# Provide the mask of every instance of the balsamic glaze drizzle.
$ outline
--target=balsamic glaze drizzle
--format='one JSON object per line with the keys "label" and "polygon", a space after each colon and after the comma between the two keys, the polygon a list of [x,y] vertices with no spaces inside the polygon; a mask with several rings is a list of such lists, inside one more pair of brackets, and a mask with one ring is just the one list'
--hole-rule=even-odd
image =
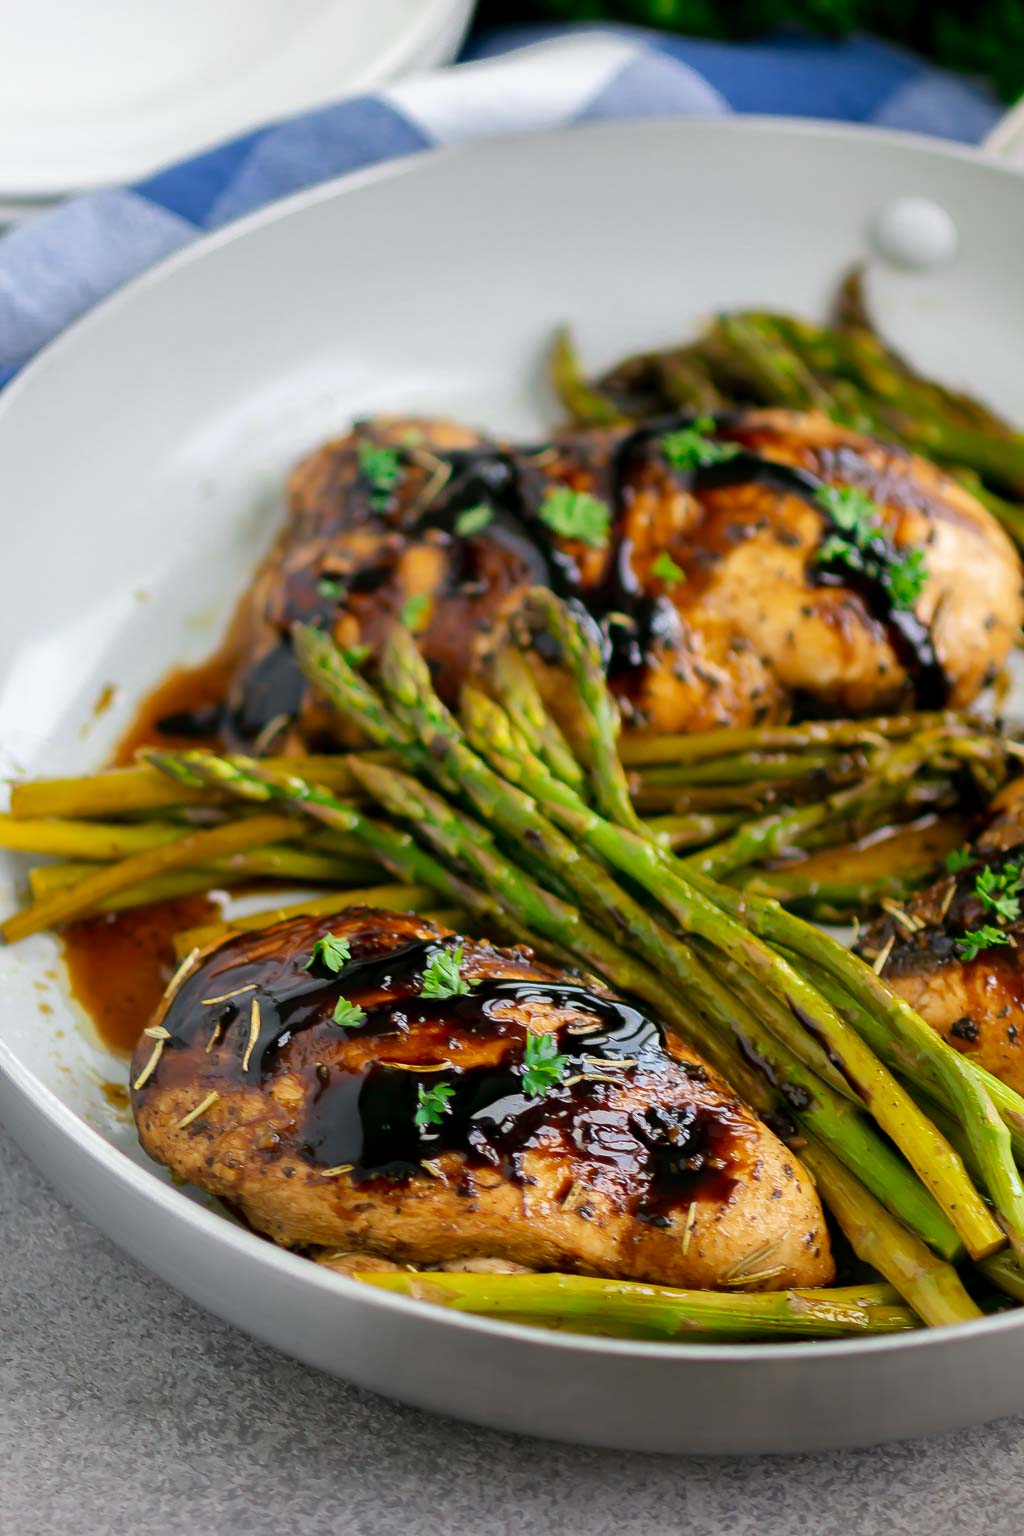
{"label": "balsamic glaze drizzle", "polygon": [[[547,586],[597,624],[605,667],[615,688],[628,695],[660,642],[672,646],[680,631],[679,613],[669,596],[645,592],[632,566],[632,550],[622,514],[638,471],[654,462],[671,480],[697,495],[754,483],[801,499],[820,513],[824,532],[831,526],[816,497],[827,482],[810,472],[743,448],[731,459],[681,472],[662,462],[658,438],[697,419],[687,414],[656,419],[626,432],[583,432],[561,438],[554,448],[507,450],[489,446],[435,455],[451,472],[442,490],[410,523],[394,495],[390,509],[374,510],[368,501],[364,516],[382,521],[382,528],[401,529],[403,541],[438,533],[448,541],[445,597],[473,587],[481,539],[497,542],[528,582]],[[287,627],[295,619],[329,625],[338,602],[317,592],[317,571],[309,568],[289,575],[280,643],[251,668],[240,698],[224,709],[218,726],[229,746],[249,743],[274,720],[296,718],[306,686],[292,657]],[[883,571],[893,551],[882,540],[870,570],[856,571],[841,563],[809,562],[808,579],[814,583],[854,590],[886,634],[912,684],[919,709],[942,708],[950,689],[927,628],[911,610],[896,609]],[[594,495],[605,501],[611,513],[611,545],[600,585],[585,588],[580,568],[573,556],[560,547],[538,514],[547,488],[561,482],[545,473],[550,454],[563,454],[571,467],[585,470]],[[375,590],[393,577],[393,562],[386,561],[355,573],[341,584],[353,592]],[[478,533],[462,539],[453,533],[459,513],[484,501],[492,508],[492,521]],[[727,412],[714,419],[723,436],[742,428],[743,413]],[[209,730],[209,712],[201,723]]]}
{"label": "balsamic glaze drizzle", "polygon": [[[677,1061],[666,1052],[660,1027],[636,1007],[573,982],[485,978],[467,994],[440,999],[419,996],[423,975],[432,958],[456,941],[418,940],[384,953],[359,953],[334,976],[318,962],[307,972],[308,934],[329,929],[302,919],[301,943],[282,933],[272,953],[220,969],[215,984],[202,968],[184,981],[165,1019],[170,1036],[154,1080],[174,1081],[177,1056],[186,1070],[218,1022],[221,1026],[214,1052],[203,1056],[204,1080],[233,1090],[273,1077],[284,1049],[311,1030],[308,1047],[289,1050],[287,1069],[306,1081],[305,1106],[297,1133],[297,1150],[314,1169],[349,1166],[354,1181],[403,1180],[424,1172],[423,1163],[445,1153],[459,1153],[468,1168],[492,1168],[520,1182],[524,1152],[556,1144],[635,1205],[643,1220],[691,1199],[726,1198],[736,1180],[729,1153],[743,1132],[734,1109],[690,1090],[680,1095],[680,1073],[699,1084],[708,1076],[700,1064]],[[562,1080],[541,1097],[528,1095],[522,1082],[526,1032],[509,1008],[533,1004],[570,1013],[556,1030],[559,1051],[568,1057]],[[443,1084],[453,1091],[437,1124],[416,1125],[418,1090]],[[367,1016],[359,1028],[344,1029],[330,1021],[339,995],[362,1006]],[[619,1103],[620,1085],[654,1078],[646,1105]],[[244,1071],[253,997],[257,999],[261,1029]],[[208,1007],[201,1004],[213,985],[221,996],[228,979],[239,994]],[[339,1043],[357,1048],[347,1067],[337,1061]],[[460,1068],[460,1049],[473,1058]]]}

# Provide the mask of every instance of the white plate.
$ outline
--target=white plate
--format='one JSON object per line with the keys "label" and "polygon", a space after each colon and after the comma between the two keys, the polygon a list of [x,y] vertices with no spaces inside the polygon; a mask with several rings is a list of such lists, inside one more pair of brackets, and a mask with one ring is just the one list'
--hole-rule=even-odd
{"label": "white plate", "polygon": [[[59,772],[96,765],[132,713],[133,701],[170,665],[208,652],[279,516],[281,478],[295,457],[360,412],[426,408],[517,433],[542,429],[551,411],[542,381],[542,350],[558,321],[576,325],[588,365],[685,336],[710,308],[748,303],[819,312],[881,205],[908,192],[942,201],[961,229],[960,259],[927,279],[881,272],[875,292],[891,334],[924,366],[980,390],[1021,418],[1024,390],[1015,341],[1024,331],[1024,178],[959,150],[893,135],[775,122],[614,124],[436,153],[315,190],[212,237],[150,274],[80,323],[0,396],[0,506],[5,510],[0,589],[0,771]],[[144,1263],[217,1313],[304,1360],[415,1403],[514,1429],[627,1447],[675,1450],[812,1449],[940,1429],[1024,1407],[1024,1311],[951,1330],[878,1341],[747,1347],[669,1346],[577,1339],[466,1319],[370,1291],[273,1248],[175,1188],[141,1156],[130,1124],[109,1109],[99,1083],[125,1071],[98,1048],[66,994],[56,941],[44,935],[0,954],[0,1114],[61,1191]],[[0,904],[14,903],[19,865],[0,862]],[[102,685],[118,684],[115,707],[97,723],[90,712]]]}
{"label": "white plate", "polygon": [[0,198],[56,196],[72,190],[139,179],[160,167],[254,127],[449,61],[457,51],[473,10],[473,0],[145,0],[0,0]]}

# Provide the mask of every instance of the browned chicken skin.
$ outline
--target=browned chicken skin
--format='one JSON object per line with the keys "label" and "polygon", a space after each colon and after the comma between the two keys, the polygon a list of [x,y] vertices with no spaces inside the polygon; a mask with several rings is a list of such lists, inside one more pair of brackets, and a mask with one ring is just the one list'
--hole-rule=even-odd
{"label": "browned chicken skin", "polygon": [[[1022,620],[1020,565],[1005,533],[971,493],[920,458],[841,428],[822,415],[758,409],[721,418],[715,436],[742,451],[729,461],[686,472],[672,466],[662,445],[680,422],[566,433],[537,450],[494,445],[451,423],[397,421],[370,423],[315,452],[292,475],[290,519],[240,611],[232,641],[238,663],[223,729],[228,740],[287,749],[335,737],[339,723],[310,698],[292,659],[289,634],[296,619],[330,626],[341,644],[377,650],[411,598],[421,599],[413,622],[441,692],[451,701],[529,584],[546,584],[585,603],[604,630],[610,679],[632,728],[662,732],[778,720],[799,704],[817,714],[872,714],[910,703],[964,705],[999,670]],[[884,587],[815,563],[829,526],[812,490],[816,483],[861,488],[878,504],[887,538],[896,550],[921,549],[929,576],[913,612],[893,612]],[[594,496],[608,511],[610,529],[600,546],[553,531],[546,514],[553,490]],[[490,521],[462,535],[459,517],[482,507]]]}
{"label": "browned chicken skin", "polygon": [[[467,993],[443,998],[422,996],[426,967],[458,942],[442,929],[413,917],[354,908],[330,919],[305,918],[226,941],[188,972],[134,1055],[132,1103],[143,1147],[179,1175],[232,1203],[254,1227],[285,1246],[334,1248],[429,1266],[481,1260],[699,1287],[769,1288],[826,1284],[834,1277],[828,1237],[816,1191],[797,1160],[696,1055],[611,994],[534,962],[529,953],[465,939],[459,973]],[[527,1077],[526,1041],[554,1034],[561,1057],[544,1083]],[[351,954],[337,975],[312,950],[328,933],[347,939]],[[366,1011],[350,1028],[332,1021],[339,996]]]}
{"label": "browned chicken skin", "polygon": [[[1007,923],[989,908],[976,891],[977,876],[987,867],[997,873],[1024,862],[1024,778],[1009,784],[993,801],[990,821],[970,846],[971,860],[961,871],[941,877],[906,903],[902,920],[889,914],[866,931],[858,949],[872,961],[892,942],[881,974],[949,1044],[1024,1094],[1024,948],[1024,917]],[[1013,943],[986,947],[971,961],[963,958],[957,941],[963,933],[988,925],[1002,927]]]}

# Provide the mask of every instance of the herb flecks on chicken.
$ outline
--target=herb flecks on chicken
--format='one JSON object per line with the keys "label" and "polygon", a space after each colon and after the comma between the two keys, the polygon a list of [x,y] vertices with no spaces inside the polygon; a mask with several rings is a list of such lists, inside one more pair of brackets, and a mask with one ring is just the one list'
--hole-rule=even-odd
{"label": "herb flecks on chicken", "polygon": [[272,726],[274,751],[353,739],[305,686],[289,638],[296,619],[318,625],[367,658],[377,656],[398,621],[412,629],[448,703],[496,645],[526,588],[540,584],[584,605],[599,624],[607,674],[630,728],[657,734],[783,720],[797,704],[819,714],[866,714],[913,706],[965,705],[1002,665],[1022,618],[1019,563],[1005,533],[969,491],[922,459],[839,426],[821,414],[752,409],[714,418],[682,416],[636,426],[609,426],[565,432],[540,447],[497,446],[454,424],[393,422],[370,423],[317,451],[292,474],[290,520],[240,609],[231,646],[239,659],[222,722],[225,744],[265,747]]}
{"label": "herb flecks on chicken", "polygon": [[[827,1283],[833,1274],[827,1234],[814,1186],[797,1160],[695,1053],[665,1035],[654,1019],[596,986],[534,962],[529,952],[460,939],[413,917],[355,909],[332,919],[299,921],[227,941],[186,974],[162,1018],[159,1059],[132,1097],[142,1144],[153,1157],[239,1208],[252,1225],[284,1245],[355,1248],[394,1260],[435,1265],[482,1256],[535,1267],[689,1286],[752,1290]],[[425,989],[424,977],[458,950],[466,991]],[[306,965],[310,952],[328,933],[350,949],[338,972]],[[336,1020],[339,996],[363,1013],[356,1028]],[[152,1038],[141,1040],[133,1075],[137,1081],[153,1052]],[[259,997],[261,1028],[250,1043],[250,997]]]}

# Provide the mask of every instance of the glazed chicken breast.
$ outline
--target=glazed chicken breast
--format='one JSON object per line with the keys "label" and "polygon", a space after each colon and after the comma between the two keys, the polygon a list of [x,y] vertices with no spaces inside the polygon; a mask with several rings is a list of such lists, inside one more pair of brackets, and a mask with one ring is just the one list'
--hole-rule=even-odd
{"label": "glazed chicken breast", "polygon": [[428,1267],[470,1262],[525,1266],[706,1288],[773,1288],[827,1284],[834,1274],[824,1216],[811,1180],[794,1156],[698,1057],[634,1007],[591,983],[536,963],[529,951],[465,940],[415,917],[353,908],[333,918],[305,918],[231,938],[185,967],[134,1054],[132,1104],[142,1144],[153,1158],[237,1208],[253,1227],[284,1246],[348,1251]]}
{"label": "glazed chicken breast", "polygon": [[[315,452],[292,474],[288,523],[239,610],[229,649],[235,661],[220,733],[228,745],[287,750],[329,745],[343,728],[311,697],[292,656],[290,630],[296,619],[331,628],[341,644],[376,651],[400,616],[415,629],[439,688],[449,702],[497,638],[526,587],[540,583],[584,604],[601,628],[609,678],[632,729],[669,732],[778,720],[798,706],[818,715],[876,713],[902,706],[963,706],[997,673],[1023,617],[1019,559],[999,525],[968,491],[920,458],[839,427],[822,415],[756,409],[724,416],[695,443],[688,417],[632,428],[575,430],[533,449],[490,443],[448,422],[369,422]],[[902,607],[878,562],[827,557],[826,543],[837,530],[819,493],[826,487],[857,488],[877,506],[876,548],[888,561],[923,560],[926,580]]]}
{"label": "glazed chicken breast", "polygon": [[[889,913],[865,932],[858,949],[869,962],[884,954],[883,976],[950,1045],[1024,1094],[1024,917],[1019,915],[1023,903],[1018,896],[1017,870],[1024,866],[1024,778],[1009,784],[992,802],[990,821],[969,846],[967,862],[954,873],[944,875],[912,898],[898,914]],[[985,945],[971,958],[966,958],[964,935],[987,927],[1005,935],[1003,941]]]}

